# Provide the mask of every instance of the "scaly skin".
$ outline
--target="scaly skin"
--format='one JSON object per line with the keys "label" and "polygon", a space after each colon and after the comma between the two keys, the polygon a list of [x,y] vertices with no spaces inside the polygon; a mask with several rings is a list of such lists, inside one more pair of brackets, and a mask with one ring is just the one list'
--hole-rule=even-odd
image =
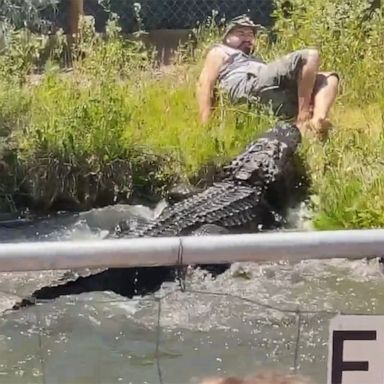
{"label": "scaly skin", "polygon": [[[247,186],[232,182],[225,182],[215,184],[205,191],[165,209],[157,219],[139,226],[133,232],[128,225],[128,237],[144,237],[175,236],[181,234],[189,234],[204,224],[214,224],[228,228],[241,226],[257,219],[258,208],[261,207],[262,185],[257,188],[251,188]],[[125,237],[125,221],[118,226],[116,231],[109,237]]]}
{"label": "scaly skin", "polygon": [[129,221],[123,221],[109,234],[108,238],[149,237],[191,235],[202,226],[210,224],[231,229],[245,229],[252,224],[254,229],[263,224],[267,211],[272,214],[273,207],[268,207],[264,198],[265,193],[271,184],[278,182],[288,176],[289,171],[287,167],[291,162],[301,138],[300,133],[295,126],[284,123],[280,123],[248,147],[246,151],[234,159],[229,165],[224,168],[226,175],[222,181],[215,184],[204,191],[171,206],[166,208],[157,219],[132,227]]}
{"label": "scaly skin", "polygon": [[[201,236],[214,233],[245,232],[259,230],[259,225],[265,226],[278,204],[278,200],[285,200],[280,205],[287,205],[290,196],[293,192],[292,176],[295,183],[293,157],[302,137],[296,127],[285,123],[280,123],[247,148],[245,152],[238,156],[224,168],[225,175],[222,181],[216,183],[204,191],[166,208],[155,220],[149,221],[128,219],[109,234],[108,238],[158,236],[196,235]],[[159,267],[157,268],[116,268],[78,271],[74,273],[69,271],[58,280],[49,282],[46,286],[34,291],[30,297],[17,303],[15,308],[33,304],[34,299],[51,299],[63,295],[102,290],[109,290],[128,297],[157,290],[163,281],[175,279],[172,267]],[[268,194],[272,190],[280,192],[271,198]]]}

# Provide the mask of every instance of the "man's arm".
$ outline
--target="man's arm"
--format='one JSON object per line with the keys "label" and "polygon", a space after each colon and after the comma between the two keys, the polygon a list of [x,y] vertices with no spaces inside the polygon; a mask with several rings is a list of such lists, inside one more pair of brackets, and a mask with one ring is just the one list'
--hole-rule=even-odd
{"label": "man's arm", "polygon": [[199,111],[200,119],[203,124],[207,123],[211,114],[213,96],[213,92],[217,78],[218,78],[219,72],[226,58],[224,53],[216,48],[213,48],[208,54],[205,61],[203,68],[198,81],[197,88],[197,98],[199,107]]}

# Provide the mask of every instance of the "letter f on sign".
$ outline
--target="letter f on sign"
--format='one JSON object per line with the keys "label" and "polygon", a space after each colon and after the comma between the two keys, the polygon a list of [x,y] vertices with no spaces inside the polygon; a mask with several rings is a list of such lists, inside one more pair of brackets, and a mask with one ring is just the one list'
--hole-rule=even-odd
{"label": "letter f on sign", "polygon": [[377,336],[376,331],[356,330],[333,330],[332,351],[332,367],[331,384],[342,384],[342,375],[343,371],[369,371],[369,361],[343,361],[344,341],[347,340],[363,341],[370,340],[376,340]]}

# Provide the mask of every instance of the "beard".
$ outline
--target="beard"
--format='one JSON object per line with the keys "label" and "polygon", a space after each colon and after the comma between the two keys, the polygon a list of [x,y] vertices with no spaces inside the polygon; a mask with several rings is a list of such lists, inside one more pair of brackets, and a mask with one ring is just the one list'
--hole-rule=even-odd
{"label": "beard", "polygon": [[248,55],[252,52],[252,44],[251,44],[247,42],[244,42],[240,44],[239,49],[241,50]]}

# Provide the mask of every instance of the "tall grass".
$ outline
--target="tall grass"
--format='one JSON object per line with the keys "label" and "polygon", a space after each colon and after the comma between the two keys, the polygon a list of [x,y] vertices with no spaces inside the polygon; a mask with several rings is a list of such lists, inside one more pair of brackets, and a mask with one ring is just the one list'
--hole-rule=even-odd
{"label": "tall grass", "polygon": [[332,115],[334,127],[330,140],[324,146],[314,143],[307,143],[305,151],[310,167],[313,185],[315,218],[314,223],[319,229],[375,227],[384,225],[383,196],[383,149],[384,75],[383,68],[384,54],[381,48],[384,36],[383,12],[384,6],[378,7],[377,2],[363,0],[324,1],[309,1],[295,0],[287,13],[280,6],[276,13],[276,41],[268,51],[277,54],[307,46],[315,47],[321,52],[322,70],[336,70],[341,76],[340,94]]}
{"label": "tall grass", "polygon": [[[277,120],[264,111],[220,103],[209,126],[202,126],[198,120],[195,86],[204,55],[210,43],[218,39],[221,33],[212,20],[198,31],[198,45],[193,58],[187,49],[180,49],[177,63],[167,72],[157,68],[152,53],[139,43],[122,39],[116,20],[111,18],[106,39],[98,38],[89,23],[84,25],[71,73],[62,73],[57,67],[58,48],[37,84],[31,84],[29,74],[42,49],[32,38],[28,40],[29,51],[17,49],[20,43],[16,36],[2,62],[5,71],[10,67],[0,87],[0,113],[3,126],[13,126],[12,134],[7,136],[17,155],[18,169],[22,168],[22,176],[32,185],[28,192],[46,201],[52,201],[60,195],[68,195],[78,200],[81,207],[88,198],[90,204],[97,204],[96,197],[89,198],[95,190],[113,190],[113,201],[119,198],[127,199],[135,192],[161,195],[176,181],[197,181],[209,164],[220,164],[239,152],[260,133]],[[274,30],[258,35],[256,49],[265,59],[270,60],[290,51],[310,46],[320,49],[323,70],[336,70],[342,77],[339,97],[332,113],[334,128],[328,143],[305,142],[302,151],[309,165],[312,182],[314,221],[318,228],[365,227],[381,226],[384,219],[382,176],[384,85],[382,44],[383,32],[383,8],[374,11],[367,0],[344,0],[337,2],[326,0],[315,0],[309,3],[302,0],[292,1],[289,13],[281,0],[276,0],[275,23]]]}

